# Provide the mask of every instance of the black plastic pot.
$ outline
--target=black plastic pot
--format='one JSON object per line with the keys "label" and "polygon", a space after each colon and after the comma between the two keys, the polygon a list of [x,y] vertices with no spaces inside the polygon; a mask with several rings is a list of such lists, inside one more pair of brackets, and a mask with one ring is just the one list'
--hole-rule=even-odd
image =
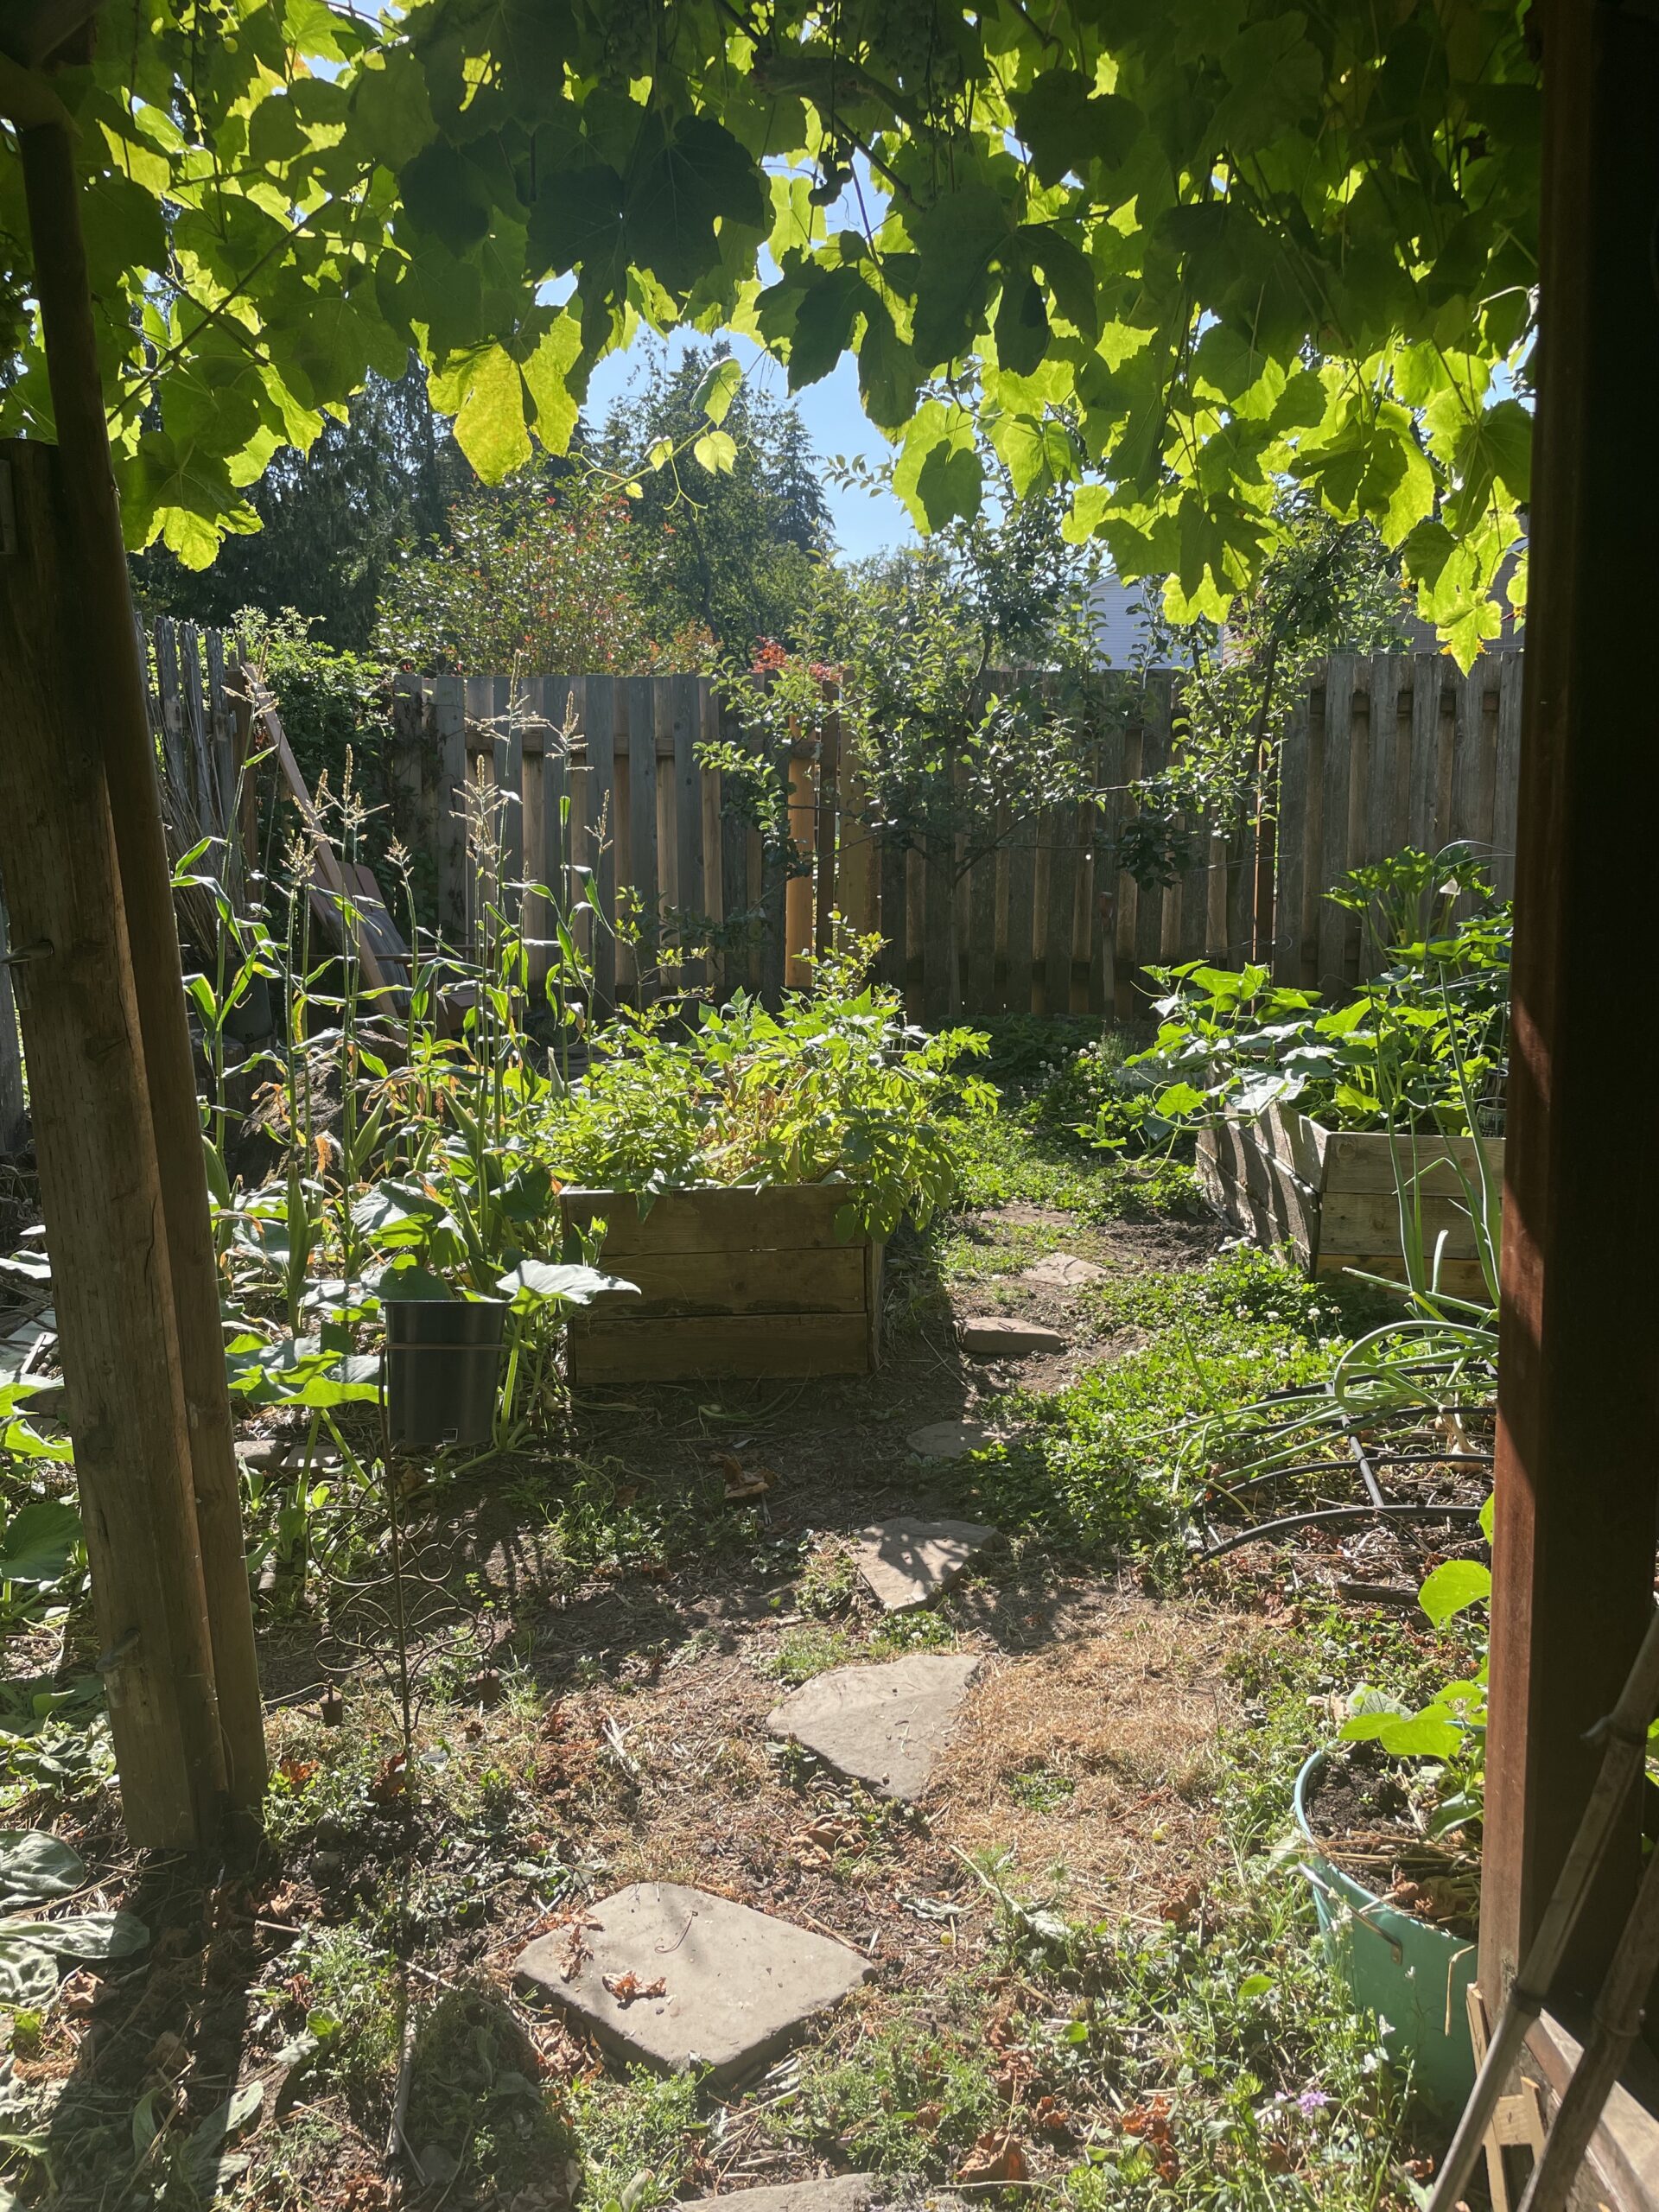
{"label": "black plastic pot", "polygon": [[276,1024],[269,980],[264,974],[257,973],[250,980],[245,997],[228,1014],[226,1023],[226,1033],[238,1041],[251,1044],[262,1043],[272,1034]]}
{"label": "black plastic pot", "polygon": [[448,1445],[487,1443],[493,1433],[507,1304],[502,1300],[386,1300],[382,1302],[385,1325],[389,1432],[393,1449],[428,1451]]}

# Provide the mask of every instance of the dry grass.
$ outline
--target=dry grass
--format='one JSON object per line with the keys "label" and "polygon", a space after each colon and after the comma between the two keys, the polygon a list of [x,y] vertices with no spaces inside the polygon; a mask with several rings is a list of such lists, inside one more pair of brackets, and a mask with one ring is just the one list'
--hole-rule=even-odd
{"label": "dry grass", "polygon": [[940,1764],[929,1800],[935,1832],[964,1850],[1011,1850],[1027,1879],[1065,1869],[1071,1909],[1164,1917],[1185,1882],[1200,1873],[1211,1852],[1217,1826],[1209,1803],[1220,1732],[1232,1705],[1222,1664],[1242,1631],[1236,1618],[1125,1599],[1105,1630],[1070,1648],[994,1663],[977,1683],[959,1734]]}

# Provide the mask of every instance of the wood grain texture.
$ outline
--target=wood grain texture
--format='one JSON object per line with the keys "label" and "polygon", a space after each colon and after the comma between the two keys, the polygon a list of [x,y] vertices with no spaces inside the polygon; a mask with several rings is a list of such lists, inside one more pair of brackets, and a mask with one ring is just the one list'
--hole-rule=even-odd
{"label": "wood grain texture", "polygon": [[637,1251],[618,1258],[618,1272],[636,1287],[633,1292],[601,1294],[590,1310],[596,1315],[631,1321],[668,1313],[862,1313],[866,1304],[866,1244],[861,1241],[844,1245],[748,1250],[704,1249],[685,1251]]}
{"label": "wood grain texture", "polygon": [[638,903],[636,919],[642,935],[636,950],[636,993],[639,1004],[649,1004],[657,995],[661,897],[658,855],[658,763],[656,733],[657,684],[652,677],[635,677],[627,679],[627,735],[629,843],[626,877]]}
{"label": "wood grain texture", "polygon": [[1007,1010],[1013,1014],[1027,1014],[1033,1010],[1033,950],[1037,821],[1029,817],[1014,824],[1008,848],[1005,964],[1005,993]]}
{"label": "wood grain texture", "polygon": [[608,1226],[602,1250],[607,1262],[639,1252],[797,1250],[842,1246],[848,1242],[836,1233],[836,1215],[850,1201],[849,1185],[834,1184],[736,1187],[667,1192],[649,1204],[642,1217],[631,1194],[603,1191],[567,1190],[560,1194],[561,1213],[568,1226],[583,1226],[601,1217]]}
{"label": "wood grain texture", "polygon": [[1323,713],[1324,692],[1322,685],[1310,696],[1300,696],[1293,708],[1280,747],[1275,857],[1277,876],[1273,960],[1274,980],[1284,985],[1300,988],[1305,982],[1303,904],[1306,878],[1311,717]]}
{"label": "wood grain texture", "polygon": [[616,745],[617,717],[616,678],[594,675],[586,680],[585,726],[588,784],[581,864],[588,870],[588,890],[594,909],[590,944],[595,1013],[606,1018],[616,1006]]}
{"label": "wood grain texture", "polygon": [[[1322,789],[1319,893],[1334,884],[1349,867],[1349,828],[1351,779],[1355,747],[1355,700],[1362,664],[1355,654],[1331,655],[1328,663]],[[1338,998],[1348,978],[1351,927],[1357,938],[1357,921],[1321,895],[1317,902],[1315,925],[1318,987],[1321,992]]]}
{"label": "wood grain texture", "polygon": [[[703,777],[696,755],[702,718],[703,680],[693,674],[670,678],[668,706],[672,755],[673,817],[676,860],[675,901],[678,912],[676,937],[680,944],[700,940],[709,907],[705,882]],[[701,988],[704,979],[704,962],[698,960],[679,962],[676,984],[692,988]]]}
{"label": "wood grain texture", "polygon": [[433,721],[441,758],[438,871],[440,928],[454,944],[465,944],[467,912],[466,842],[462,798],[467,775],[463,680],[457,675],[442,674],[433,681]]}
{"label": "wood grain texture", "polygon": [[37,955],[19,969],[41,1186],[97,1626],[129,1835],[138,1845],[199,1848],[219,1834],[228,1779],[192,1474],[190,1436],[154,1122],[97,717],[84,707],[84,650],[57,451],[15,440],[0,448],[11,473],[19,553],[0,563],[0,663],[7,671],[7,741],[0,758],[0,853],[16,946]]}
{"label": "wood grain texture", "polygon": [[957,982],[957,934],[952,907],[952,852],[949,838],[931,839],[923,855],[923,1019],[931,1028],[946,1027],[953,1018],[959,1001]]}
{"label": "wood grain texture", "polygon": [[144,1077],[156,1136],[168,1267],[189,1438],[197,1533],[203,1560],[222,1750],[232,1808],[251,1809],[264,1795],[264,1745],[225,1368],[219,1277],[196,1115],[194,1071],[166,842],[157,798],[145,677],[133,630],[130,578],[114,488],[91,282],[81,233],[75,155],[67,132],[53,127],[17,135],[57,439],[79,635],[72,694],[98,736],[115,833],[115,855],[131,955]]}

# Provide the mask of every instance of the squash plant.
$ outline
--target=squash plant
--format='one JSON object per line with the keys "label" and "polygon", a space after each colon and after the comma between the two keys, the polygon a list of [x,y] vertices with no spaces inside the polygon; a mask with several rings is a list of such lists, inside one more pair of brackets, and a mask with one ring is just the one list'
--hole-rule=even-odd
{"label": "squash plant", "polygon": [[[1446,1682],[1418,1709],[1362,1684],[1350,1699],[1350,1715],[1338,1732],[1345,1741],[1375,1741],[1390,1757],[1433,1762],[1427,1776],[1434,1802],[1427,1832],[1440,1836],[1479,1820],[1483,1809],[1489,1662],[1484,1644],[1474,1672]],[[1479,1560],[1446,1560],[1428,1574],[1419,1592],[1419,1605],[1434,1626],[1444,1630],[1455,1618],[1487,1605],[1491,1593],[1491,1570]],[[1482,1512],[1481,1529],[1491,1544],[1493,1503],[1490,1498]]]}
{"label": "squash plant", "polygon": [[1250,1120],[1275,1103],[1293,1106],[1327,1127],[1462,1135],[1492,1134],[1500,1118],[1507,1061],[1510,913],[1465,847],[1430,856],[1411,849],[1375,867],[1351,872],[1329,895],[1334,903],[1361,914],[1387,964],[1344,1006],[1325,1007],[1316,992],[1275,983],[1268,967],[1253,963],[1235,973],[1199,962],[1151,969],[1166,993],[1154,1005],[1161,1023],[1154,1046],[1128,1063],[1159,1085],[1152,1112],[1168,1127],[1224,1117]]}

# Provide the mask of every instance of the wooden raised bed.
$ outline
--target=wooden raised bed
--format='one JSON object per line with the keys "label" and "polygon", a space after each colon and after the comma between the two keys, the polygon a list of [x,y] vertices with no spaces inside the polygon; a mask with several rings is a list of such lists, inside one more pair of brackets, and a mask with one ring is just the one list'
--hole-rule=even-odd
{"label": "wooden raised bed", "polygon": [[632,1195],[607,1191],[566,1190],[559,1199],[568,1230],[603,1218],[607,1225],[599,1265],[638,1286],[639,1295],[610,1293],[571,1316],[568,1366],[572,1382],[844,1376],[868,1373],[880,1363],[882,1246],[861,1234],[849,1241],[837,1236],[834,1217],[849,1202],[846,1185],[677,1190],[658,1197],[641,1217]]}
{"label": "wooden raised bed", "polygon": [[[1250,1122],[1226,1122],[1204,1129],[1199,1137],[1198,1168],[1205,1192],[1235,1224],[1264,1244],[1291,1244],[1311,1276],[1325,1275],[1350,1267],[1397,1279],[1403,1277],[1399,1207],[1389,1141],[1385,1132],[1334,1132],[1289,1108],[1276,1104]],[[1453,1159],[1475,1179],[1475,1139],[1417,1138],[1414,1150],[1402,1139],[1402,1160],[1427,1171],[1419,1181],[1426,1254],[1431,1263],[1436,1239],[1447,1234],[1440,1287],[1454,1296],[1485,1296],[1473,1230]],[[1502,1138],[1481,1139],[1492,1177],[1501,1182],[1503,1149]]]}

